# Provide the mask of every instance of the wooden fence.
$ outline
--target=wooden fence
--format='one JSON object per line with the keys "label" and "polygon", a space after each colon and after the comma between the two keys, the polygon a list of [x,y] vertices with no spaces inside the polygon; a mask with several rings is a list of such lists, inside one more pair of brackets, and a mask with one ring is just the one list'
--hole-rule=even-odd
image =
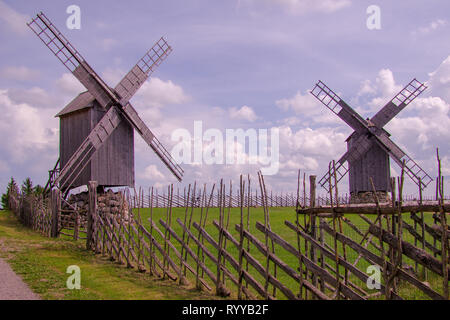
{"label": "wooden fence", "polygon": [[42,196],[30,195],[25,196],[18,193],[11,193],[9,199],[9,207],[11,210],[23,224],[39,232],[43,235],[49,237],[56,237],[64,235],[75,240],[82,239],[87,240],[87,236],[81,236],[87,233],[87,223],[86,218],[82,218],[83,215],[87,217],[87,212],[75,206],[68,204],[69,209],[62,210],[61,203],[67,201],[61,195],[59,191],[55,189],[49,198],[43,198]]}
{"label": "wooden fence", "polygon": [[[204,192],[200,203],[192,201],[184,205],[184,215],[174,215],[172,203],[175,195],[172,185],[167,191],[168,204],[164,218],[154,218],[154,203],[156,196],[151,191],[148,206],[141,191],[131,200],[137,207],[127,220],[112,214],[94,215],[92,219],[93,230],[91,247],[96,253],[106,255],[113,260],[163,278],[168,278],[183,284],[191,283],[199,289],[206,290],[221,296],[230,296],[242,299],[372,299],[405,299],[417,297],[435,299],[448,299],[448,277],[449,267],[447,213],[450,205],[440,201],[429,204],[402,206],[401,186],[398,193],[399,199],[388,206],[382,206],[377,202],[372,206],[342,206],[318,207],[312,202],[309,207],[297,205],[297,218],[293,220],[284,220],[284,230],[272,231],[270,207],[265,204],[267,200],[263,176],[259,174],[259,186],[262,197],[263,220],[250,222],[253,208],[245,199],[249,192],[242,177],[239,187],[240,201],[238,209],[240,223],[230,226],[231,198],[222,181],[218,187],[216,219],[212,219],[214,188],[208,195]],[[425,222],[425,218],[432,214],[423,212],[437,212],[432,217],[435,223]],[[312,178],[310,199],[315,199],[315,186]],[[373,275],[369,267],[379,271],[379,278]],[[412,224],[406,223],[405,214],[409,214]],[[147,222],[142,220],[142,216],[148,216]],[[195,192],[195,187],[187,192]],[[355,222],[355,215],[360,220]]]}
{"label": "wooden fence", "polygon": [[[97,187],[95,181],[89,184],[89,208],[85,213],[73,208],[66,213],[61,210],[62,197],[59,191],[54,189],[50,199],[29,199],[14,195],[10,199],[10,207],[23,223],[48,236],[58,236],[63,233],[80,240],[79,232],[86,232],[86,248],[136,270],[216,294],[241,299],[349,299],[354,300],[377,299],[403,299],[426,298],[440,300],[449,298],[449,245],[447,219],[450,205],[443,200],[443,179],[437,178],[437,189],[442,197],[431,203],[403,203],[403,178],[392,181],[392,204],[381,205],[375,195],[374,205],[358,206],[339,203],[338,189],[330,188],[330,206],[317,206],[315,177],[311,175],[308,198],[301,195],[300,178],[295,199],[296,218],[283,218],[281,224],[271,222],[274,218],[263,178],[260,173],[255,187],[259,189],[259,209],[252,204],[251,179],[240,178],[237,198],[233,199],[231,185],[226,186],[222,181],[207,193],[205,185],[202,192],[197,194],[196,185],[188,188],[182,205],[172,185],[166,190],[167,205],[162,209],[155,206],[160,196],[150,190],[149,196],[144,196],[141,190],[128,200],[135,207],[126,218],[118,214],[104,213],[97,208]],[[83,225],[80,217],[84,214],[86,218]]]}
{"label": "wooden fence", "polygon": [[[253,190],[249,195],[245,194],[242,199],[244,207],[262,207],[264,202],[267,207],[296,207],[298,201],[300,204],[311,203],[309,195],[303,194],[298,195],[293,192],[278,193],[272,191],[267,193],[267,198],[265,201],[258,190]],[[189,200],[187,192],[189,187],[185,187],[182,191],[178,187],[172,196],[171,203],[169,197],[167,190],[163,189],[153,189],[153,208],[167,208],[170,204],[173,208],[180,207],[185,207],[187,203],[192,203],[193,206],[197,207],[201,206],[201,200],[204,192],[209,195],[210,191],[199,190],[194,198],[191,194]],[[350,194],[339,195],[337,200],[328,194],[315,195],[315,205],[320,207],[325,206],[330,206],[332,201],[334,205],[338,204],[350,204]],[[239,192],[232,194],[226,194],[225,198],[226,203],[233,208],[239,208],[241,203]],[[149,188],[146,195],[141,197],[141,205],[145,207],[150,206],[150,193],[153,188]],[[210,205],[214,208],[219,207],[220,197],[216,189],[216,193],[212,195]],[[403,202],[417,202],[420,198],[416,195],[403,195]],[[423,196],[421,201],[425,202],[436,201],[440,196]],[[131,197],[131,204],[133,208],[137,208],[137,197]],[[442,197],[447,200],[450,200],[450,195]]]}

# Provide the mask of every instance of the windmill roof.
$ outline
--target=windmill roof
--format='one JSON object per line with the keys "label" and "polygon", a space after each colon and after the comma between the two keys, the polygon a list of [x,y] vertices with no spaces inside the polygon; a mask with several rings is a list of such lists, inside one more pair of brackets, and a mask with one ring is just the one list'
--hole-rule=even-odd
{"label": "windmill roof", "polygon": [[62,109],[55,117],[60,117],[74,112],[80,110],[93,107],[93,103],[95,99],[92,95],[92,94],[87,91],[86,91],[82,93],[81,93]]}

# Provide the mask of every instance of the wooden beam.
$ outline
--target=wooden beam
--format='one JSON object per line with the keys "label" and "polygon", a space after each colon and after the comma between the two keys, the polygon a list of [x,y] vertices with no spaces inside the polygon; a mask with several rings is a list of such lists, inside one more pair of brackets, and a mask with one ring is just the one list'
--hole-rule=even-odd
{"label": "wooden beam", "polygon": [[[297,281],[300,281],[300,273],[295,271],[295,270],[286,264],[282,261],[276,256],[270,253],[270,258],[285,272],[292,278]],[[267,247],[254,236],[245,230],[243,230],[243,236],[250,240],[255,246],[262,254],[267,254]],[[330,300],[330,298],[309,282],[305,279],[303,279],[303,285],[313,293],[321,300]],[[241,231],[240,225],[236,225],[235,228],[238,232],[242,232]]]}
{"label": "wooden beam", "polygon": [[[285,221],[285,225],[294,231],[299,233],[306,241],[308,241],[319,250],[326,256],[331,259],[335,260],[335,254],[331,251],[323,246],[316,240],[311,237],[299,229],[293,224],[289,221]],[[340,255],[338,261],[340,265],[347,269],[358,278],[365,283],[369,277],[367,274],[357,268],[357,267],[343,259]],[[399,300],[403,300],[400,296],[396,295],[394,297]],[[381,284],[381,290],[384,290],[384,285]]]}
{"label": "wooden beam", "polygon": [[[246,280],[248,284],[254,288],[261,296],[265,296],[265,291],[263,286],[258,282],[254,278],[248,271],[242,270],[244,279]],[[217,242],[202,228],[194,221],[193,227],[199,231],[202,235],[204,239],[208,242],[217,250],[220,248]],[[237,271],[239,270],[239,263],[225,250],[223,253],[225,257],[233,268]],[[233,275],[225,267],[223,271],[228,272],[227,276],[231,278],[230,275]],[[249,253],[244,250],[244,256]],[[269,299],[273,299],[273,297],[269,297]]]}
{"label": "wooden beam", "polygon": [[[389,215],[393,215],[398,213],[397,208],[390,206],[379,206],[379,212],[375,205],[366,205],[364,206],[351,205],[347,206],[342,206],[334,208],[334,212],[337,214],[374,214]],[[438,212],[442,209],[438,204],[434,205],[427,204],[425,205],[405,205],[400,207],[399,209],[401,213],[406,213],[422,211],[425,212]],[[330,207],[318,207],[314,208],[297,209],[297,214],[316,214],[320,217],[333,217],[332,208]],[[450,204],[443,205],[445,211],[448,212],[450,211]]]}
{"label": "wooden beam", "polygon": [[318,276],[335,287],[339,284],[341,288],[341,292],[347,297],[353,300],[364,300],[364,298],[343,283],[338,283],[335,276],[331,275],[327,270],[321,267],[304,255],[300,253],[290,244],[285,240],[278,235],[271,231],[266,229],[262,224],[258,223],[256,224],[257,229],[268,234],[268,235],[273,241],[281,246],[286,250],[294,255],[294,256],[298,257],[300,256],[302,260],[309,270],[310,271],[314,272],[314,274]]}
{"label": "wooden beam", "polygon": [[[335,237],[336,236],[339,241],[343,242],[354,250],[363,255],[365,259],[372,263],[382,266],[383,259],[365,248],[351,239],[340,233],[336,233]],[[444,299],[444,297],[432,289],[410,274],[406,272],[399,268],[398,273],[399,277],[415,286],[421,290],[426,294],[433,299],[438,300]],[[326,223],[322,223],[321,226],[326,232],[333,236],[333,230]],[[394,269],[394,265],[386,260],[387,268],[391,273]]]}

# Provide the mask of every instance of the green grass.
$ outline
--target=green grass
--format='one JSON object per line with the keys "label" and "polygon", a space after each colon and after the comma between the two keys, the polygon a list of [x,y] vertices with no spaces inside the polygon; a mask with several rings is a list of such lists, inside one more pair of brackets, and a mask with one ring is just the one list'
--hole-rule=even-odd
{"label": "green grass", "polygon": [[[287,220],[295,223],[296,217],[294,208],[270,208],[270,228],[297,249],[297,234],[283,223]],[[255,228],[256,221],[264,223],[264,214],[262,208],[250,208],[250,232],[258,238],[261,242],[265,243],[264,234]],[[429,299],[421,291],[405,282],[400,282],[400,295],[407,299]],[[206,225],[207,232],[216,240],[218,239],[218,229],[213,225],[212,220],[219,221],[219,209],[211,208],[208,213],[208,219]],[[298,269],[298,259],[281,247],[275,244],[276,255],[294,269]],[[181,226],[176,222],[177,218],[184,222],[186,209],[182,208],[172,208],[172,227],[182,239],[183,232]],[[240,223],[240,208],[231,208],[228,229],[233,235],[235,239],[239,241],[239,234],[235,229],[235,225]],[[277,273],[277,279],[295,293],[298,293],[299,284],[278,268]],[[442,278],[428,271],[428,281],[431,287],[438,292],[442,292]],[[163,208],[154,208],[153,213],[153,218],[159,228],[164,232],[163,227],[159,224],[160,219],[166,221],[167,210]],[[363,219],[356,215],[347,215],[351,222],[364,232],[368,229],[368,225]],[[343,233],[357,242],[363,238],[343,222]],[[150,209],[140,209],[139,213],[147,230],[151,230],[149,221]],[[266,259],[254,246],[250,245],[251,254],[265,267]],[[353,262],[359,256],[356,252],[346,246],[347,261]],[[358,261],[357,267],[365,273],[370,264],[363,258]],[[228,241],[227,249],[238,261],[238,249]],[[259,282],[264,285],[265,279],[254,269],[250,265],[250,271]],[[351,274],[350,281],[362,288],[366,288],[366,284]],[[196,208],[192,214],[192,221],[198,222],[200,218],[200,209]],[[216,275],[216,266],[206,257],[206,266]],[[334,248],[333,238],[325,232],[325,241],[330,247]],[[414,237],[404,230],[404,240],[414,243]],[[415,263],[404,255],[402,262],[414,267]],[[415,225],[409,215],[403,215],[403,220],[411,225]],[[237,294],[235,285],[228,281],[227,286],[233,290],[233,298]],[[428,224],[432,224],[432,214],[425,214],[425,220]],[[170,240],[180,252],[181,247],[176,239]],[[325,262],[334,268],[334,261],[325,257]],[[154,232],[155,237],[162,245],[165,240]],[[189,257],[188,262],[195,270],[196,262]],[[208,249],[216,256],[217,252],[211,245],[207,244]],[[197,253],[197,247],[191,239],[190,246]],[[338,252],[343,255],[342,244],[338,243]],[[172,252],[171,256],[175,262],[179,264],[179,260]],[[244,226],[246,226],[246,219],[247,210],[244,209]],[[227,223],[228,210],[226,208],[224,222]],[[370,245],[368,249],[377,253],[377,249]],[[188,222],[192,211],[188,210],[187,220]],[[427,241],[433,243],[431,236],[427,236]],[[366,289],[367,293],[374,293],[377,291]],[[198,236],[198,232],[192,227],[194,235]],[[301,240],[301,247],[303,251],[305,243]],[[418,270],[421,275],[422,268],[419,264]],[[373,221],[376,216],[367,216]],[[340,270],[342,275],[344,270],[341,266]],[[378,245],[378,238],[373,240]],[[277,297],[284,297],[280,293]],[[234,270],[230,266],[228,270]],[[387,252],[386,243],[384,247]],[[303,219],[299,222],[303,224]]]}
{"label": "green grass", "polygon": [[[0,211],[0,256],[8,262],[16,273],[20,275],[30,288],[44,299],[80,299],[84,300],[111,299],[147,299],[151,300],[190,299],[216,299],[214,296],[199,292],[187,286],[181,287],[171,281],[157,279],[125,267],[112,262],[105,258],[85,250],[83,241],[74,242],[63,239],[51,239],[43,237],[35,232],[21,225],[9,211]],[[81,270],[81,290],[70,290],[66,288],[67,277],[66,270],[69,265],[78,265]]]}
{"label": "green grass", "polygon": [[[161,280],[114,263],[100,255],[96,255],[85,250],[85,242],[81,240],[76,242],[65,237],[58,239],[48,239],[22,226],[10,212],[0,212],[0,256],[4,257],[29,285],[36,292],[44,299],[215,299],[214,293],[200,292],[194,289],[195,279],[188,271],[187,275],[191,285],[179,287],[178,283]],[[297,235],[284,224],[285,219],[295,223],[296,217],[294,208],[270,208],[271,229],[292,245],[297,248]],[[68,290],[65,283],[67,279],[66,268],[71,265],[77,265],[82,269],[82,290]],[[256,221],[264,223],[264,214],[262,208],[250,208],[250,232],[264,244],[264,234],[255,228]],[[405,282],[400,282],[400,295],[407,299],[429,299],[419,290]],[[218,230],[211,222],[219,219],[219,209],[211,208],[208,213],[206,230],[214,239],[218,240]],[[176,222],[177,218],[184,221],[186,209],[182,208],[172,208],[172,227],[181,239],[183,234],[181,226]],[[294,269],[298,269],[298,259],[279,246],[275,245],[276,255]],[[234,226],[240,223],[240,209],[234,207],[230,212],[228,229],[238,241],[239,235]],[[295,293],[298,293],[299,284],[278,268],[277,279]],[[434,290],[442,293],[442,278],[428,271],[428,281]],[[159,228],[164,231],[158,220],[166,220],[167,209],[157,208],[153,210],[153,218]],[[356,215],[346,215],[350,220],[363,231],[367,230],[368,224]],[[342,232],[359,243],[362,237],[344,223]],[[250,253],[265,267],[265,257],[250,244]],[[150,230],[148,219],[150,215],[150,209],[139,209],[145,227]],[[226,250],[238,260],[238,249],[228,241]],[[249,272],[263,285],[265,280],[251,265]],[[358,254],[347,247],[347,258],[351,263],[357,258]],[[361,258],[357,266],[363,273],[370,264]],[[232,290],[232,299],[237,297],[237,287],[228,280],[227,287]],[[198,222],[200,218],[200,209],[196,208],[192,214],[192,221]],[[216,266],[206,257],[205,264],[216,275]],[[362,288],[367,286],[351,274],[350,280]],[[333,238],[325,233],[325,242],[333,248]],[[405,230],[404,239],[413,243],[415,239]],[[162,246],[165,241],[157,233],[152,233]],[[428,224],[433,224],[431,214],[425,214],[425,219]],[[414,262],[404,256],[403,262],[414,267]],[[171,249],[171,257],[179,266],[180,262]],[[408,215],[404,215],[404,221],[412,225],[414,224]],[[196,254],[198,248],[191,239],[190,246]],[[217,252],[210,244],[205,245],[215,256]],[[181,246],[173,238],[171,241],[180,252]],[[195,270],[196,264],[191,257],[187,261]],[[334,262],[329,259],[324,260],[334,268]],[[227,223],[228,210],[225,210],[225,223]],[[342,256],[342,244],[338,245],[339,252]],[[244,209],[244,225],[246,225],[246,209]],[[374,246],[368,246],[369,250],[376,252]],[[192,227],[193,232],[196,237],[199,233]],[[427,237],[428,242],[433,243],[431,237]],[[304,241],[301,241],[301,248],[304,249]],[[282,298],[283,294],[277,294],[277,298]],[[377,291],[365,290],[370,294]],[[187,221],[191,213],[189,208]],[[376,217],[369,216],[372,221]],[[423,269],[419,265],[419,273]],[[213,289],[212,283],[207,279]]]}

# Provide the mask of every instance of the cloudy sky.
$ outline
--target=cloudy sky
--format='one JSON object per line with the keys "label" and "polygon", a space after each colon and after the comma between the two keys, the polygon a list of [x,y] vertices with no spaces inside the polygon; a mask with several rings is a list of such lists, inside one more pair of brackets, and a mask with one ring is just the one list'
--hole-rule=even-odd
{"label": "cloudy sky", "polygon": [[[58,159],[59,122],[54,115],[84,89],[50,52],[25,24],[40,11],[44,12],[110,86],[114,86],[160,36],[164,35],[174,50],[131,101],[144,120],[170,151],[177,143],[170,138],[177,128],[194,133],[194,121],[202,121],[203,130],[219,128],[225,135],[226,129],[263,129],[278,128],[280,135],[280,168],[277,175],[266,177],[267,187],[280,191],[295,191],[297,170],[322,177],[331,159],[339,159],[346,149],[345,140],[352,131],[349,127],[307,93],[321,79],[364,117],[372,116],[414,77],[427,84],[429,89],[386,126],[393,139],[433,177],[437,175],[435,149],[440,148],[444,174],[450,177],[450,43],[448,39],[450,25],[450,2],[442,0],[377,0],[233,0],[99,1],[0,0],[0,148],[0,192],[4,191],[8,180],[13,175],[19,182],[28,176],[36,183],[45,184],[48,171]],[[141,139],[136,134],[136,185],[146,187],[153,185],[163,186],[176,181]],[[212,183],[221,178],[237,181],[240,173],[255,174],[259,167],[254,165],[185,165],[185,184],[194,181]],[[81,30],[68,30],[66,8],[77,4],[81,10]],[[381,29],[371,30],[367,27],[369,5],[380,7]],[[391,172],[395,176],[401,170],[393,163]],[[416,188],[409,182],[408,193],[416,193]],[[346,178],[341,187],[342,192],[347,189]],[[428,194],[434,193],[432,186],[427,189]]]}

